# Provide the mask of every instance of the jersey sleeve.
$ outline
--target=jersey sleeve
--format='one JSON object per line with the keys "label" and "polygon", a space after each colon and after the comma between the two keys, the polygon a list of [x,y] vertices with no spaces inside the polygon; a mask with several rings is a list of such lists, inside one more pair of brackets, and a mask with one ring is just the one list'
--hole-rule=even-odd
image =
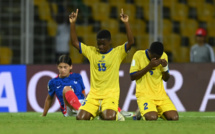
{"label": "jersey sleeve", "polygon": [[166,53],[164,51],[163,53],[163,57],[167,62],[168,64],[168,57]]}
{"label": "jersey sleeve", "polygon": [[97,48],[94,47],[85,45],[84,43],[80,42],[79,43],[79,49],[80,47],[79,53],[83,54],[84,56],[90,60],[92,56],[92,53],[95,51],[93,50]]}
{"label": "jersey sleeve", "polygon": [[139,62],[138,57],[138,50],[134,55],[131,63],[130,70],[130,75],[135,73],[140,70]]}
{"label": "jersey sleeve", "polygon": [[[167,65],[168,65],[168,57],[166,53],[164,51],[162,56],[161,59],[165,59],[167,61]],[[164,71],[164,68],[161,64],[161,71]],[[169,72],[169,67],[168,70]],[[167,67],[168,67],[169,66],[167,66]]]}
{"label": "jersey sleeve", "polygon": [[48,83],[48,92],[50,96],[54,96],[55,93],[54,88],[54,84],[52,80],[51,79]]}
{"label": "jersey sleeve", "polygon": [[127,53],[126,48],[127,42],[125,42],[125,43],[115,48],[116,50],[117,48],[117,50],[120,54],[121,58],[120,56],[121,61],[126,57]]}
{"label": "jersey sleeve", "polygon": [[209,48],[209,53],[210,51],[209,55],[210,53],[210,58],[211,62],[215,62],[214,53],[213,48],[209,45],[208,44]]}
{"label": "jersey sleeve", "polygon": [[190,52],[190,62],[193,62],[194,61],[194,57],[193,52],[194,47],[192,45]]}

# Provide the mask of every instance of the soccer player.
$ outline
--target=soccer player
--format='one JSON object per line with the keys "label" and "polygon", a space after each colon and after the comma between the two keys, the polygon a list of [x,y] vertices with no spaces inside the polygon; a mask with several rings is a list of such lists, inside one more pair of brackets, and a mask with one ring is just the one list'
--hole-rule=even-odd
{"label": "soccer player", "polygon": [[167,82],[170,76],[169,74],[168,63],[168,58],[165,52],[163,52],[164,48],[163,49],[163,44],[159,42],[153,42],[150,46],[150,48],[146,50],[140,50],[135,53],[133,57],[130,69],[130,76],[132,81],[135,80],[136,82],[136,93],[137,101],[141,116],[142,116],[144,120],[157,120],[159,116],[163,119],[168,120],[178,120],[179,118],[178,113],[174,105],[169,98],[166,93],[163,84],[163,80]]}
{"label": "soccer player", "polygon": [[89,60],[90,64],[90,72],[91,78],[90,76],[91,81],[90,82],[91,86],[90,91],[86,99],[82,104],[76,118],[78,120],[90,120],[98,115],[97,111],[101,111],[101,116],[100,114],[101,119],[106,120],[116,120],[119,114],[117,114],[118,108],[120,90],[119,87],[119,72],[120,64],[127,54],[127,52],[131,47],[134,43],[134,38],[131,31],[128,20],[129,20],[129,16],[123,13],[123,8],[121,11],[120,17],[125,26],[127,34],[128,41],[125,43],[115,48],[111,48],[111,33],[107,30],[102,30],[97,33],[97,47],[92,46],[88,46],[83,43],[78,41],[75,28],[75,23],[77,19],[78,13],[78,8],[76,12],[72,12],[69,17],[70,23],[71,35],[72,45]]}
{"label": "soccer player", "polygon": [[61,113],[62,112],[64,116],[72,116],[77,114],[77,111],[81,105],[81,104],[86,96],[85,91],[85,87],[82,78],[80,74],[74,73],[71,72],[72,66],[72,62],[71,58],[67,55],[61,55],[58,60],[57,62],[57,66],[59,73],[59,75],[55,78],[51,79],[48,84],[48,94],[45,101],[44,110],[42,116],[46,116],[49,109],[52,103],[55,94],[58,99],[60,104]]}

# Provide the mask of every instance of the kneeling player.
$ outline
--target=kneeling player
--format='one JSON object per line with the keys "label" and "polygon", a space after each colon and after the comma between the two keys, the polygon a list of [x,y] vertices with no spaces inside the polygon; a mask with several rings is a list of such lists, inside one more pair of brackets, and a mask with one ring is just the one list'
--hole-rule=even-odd
{"label": "kneeling player", "polygon": [[138,51],[134,54],[130,69],[130,74],[131,80],[136,80],[136,93],[137,101],[141,116],[142,116],[144,120],[157,120],[159,116],[160,117],[166,120],[178,120],[179,118],[178,113],[174,105],[169,98],[166,93],[163,84],[163,80],[166,81],[169,79],[168,60],[166,53],[164,51],[163,44],[159,42],[153,42],[148,50],[140,50]]}

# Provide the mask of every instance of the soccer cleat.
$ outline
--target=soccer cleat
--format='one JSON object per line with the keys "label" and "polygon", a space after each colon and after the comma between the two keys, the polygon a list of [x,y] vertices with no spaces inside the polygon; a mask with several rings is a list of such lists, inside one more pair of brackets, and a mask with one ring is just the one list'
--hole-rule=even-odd
{"label": "soccer cleat", "polygon": [[118,114],[118,118],[117,121],[125,121],[125,117],[119,112],[116,114]]}
{"label": "soccer cleat", "polygon": [[139,109],[137,109],[135,115],[133,115],[133,120],[141,120],[142,117]]}
{"label": "soccer cleat", "polygon": [[131,112],[127,112],[123,110],[121,110],[120,113],[125,117],[132,117],[133,115],[133,113]]}

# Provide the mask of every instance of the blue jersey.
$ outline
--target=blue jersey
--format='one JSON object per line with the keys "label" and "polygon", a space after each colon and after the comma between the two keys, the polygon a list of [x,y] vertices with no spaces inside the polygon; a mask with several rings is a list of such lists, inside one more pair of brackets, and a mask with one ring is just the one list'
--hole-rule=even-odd
{"label": "blue jersey", "polygon": [[48,84],[48,92],[50,96],[52,96],[56,95],[59,101],[61,108],[62,113],[64,110],[63,92],[64,87],[66,86],[70,86],[74,91],[74,92],[78,98],[80,101],[80,99],[84,99],[84,96],[82,92],[85,88],[81,75],[76,73],[71,73],[68,77],[62,78],[61,79],[58,75],[57,77],[50,80]]}

